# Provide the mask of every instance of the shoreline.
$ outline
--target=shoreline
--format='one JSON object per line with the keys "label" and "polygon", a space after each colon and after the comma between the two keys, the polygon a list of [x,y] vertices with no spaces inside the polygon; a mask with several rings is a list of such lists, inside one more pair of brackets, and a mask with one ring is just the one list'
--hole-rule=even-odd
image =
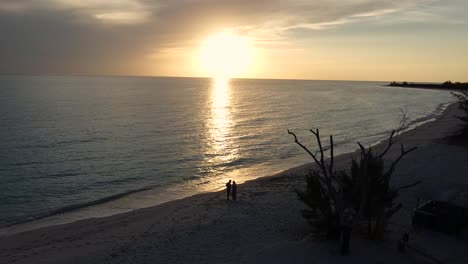
{"label": "shoreline", "polygon": [[[136,210],[103,218],[91,218],[67,224],[44,227],[0,238],[0,259],[8,263],[67,263],[72,259],[78,262],[89,263],[115,262],[120,263],[168,263],[205,262],[214,263],[225,262],[244,263],[267,262],[280,263],[283,256],[295,257],[309,254],[313,256],[334,254],[333,244],[319,243],[308,237],[309,226],[299,213],[305,206],[298,200],[294,190],[305,187],[304,175],[312,164],[305,164],[276,174],[248,181],[239,185],[239,200],[235,202],[225,200],[223,191],[198,194],[151,207]],[[368,256],[369,262],[395,260],[393,254],[398,254],[391,240],[399,236],[398,230],[406,230],[410,225],[410,216],[417,199],[436,199],[440,196],[459,194],[460,190],[467,190],[468,182],[459,172],[468,170],[468,163],[465,158],[466,146],[453,146],[446,143],[445,138],[458,131],[460,122],[453,115],[459,112],[456,104],[450,104],[435,121],[425,123],[400,135],[400,140],[407,147],[418,146],[417,152],[406,157],[397,168],[391,184],[399,185],[423,177],[423,184],[399,195],[404,207],[392,220],[393,225],[389,240],[376,247],[376,255]],[[458,248],[466,249],[466,242],[454,242],[444,236],[444,249],[448,248],[449,255],[458,255]],[[347,169],[354,152],[341,154],[335,157],[336,170]],[[367,242],[358,239],[352,246],[353,256],[360,256],[361,249]],[[412,234],[412,239],[426,247],[434,235],[427,237]],[[393,148],[388,154],[389,159],[399,154],[399,148]],[[384,145],[380,143],[372,147],[378,151]],[[439,250],[441,259],[447,255],[446,251]],[[401,263],[411,263],[405,259],[397,259]],[[314,244],[314,251],[309,247]]]}
{"label": "shoreline", "polygon": [[[171,198],[162,200],[149,205],[136,208],[120,209],[122,210],[108,209],[118,206],[120,200],[130,198],[135,194],[139,194],[146,191],[151,190],[151,188],[144,188],[117,194],[81,204],[74,204],[53,210],[31,220],[26,220],[0,227],[0,237],[13,235],[18,233],[51,226],[73,223],[78,221],[95,218],[103,218],[156,206],[170,202],[187,198],[192,196],[216,192],[224,187],[221,187],[215,189],[196,193],[188,193],[184,195],[173,195]],[[432,122],[441,117],[448,108],[456,102],[448,102],[442,103],[428,115],[414,120],[407,125],[402,132],[403,134],[429,122]],[[258,180],[264,178],[273,177],[304,166],[310,166],[310,163],[304,163],[284,168],[275,170],[271,173],[264,174],[261,176],[241,182],[241,184]],[[388,136],[385,136],[369,145],[373,147],[377,146],[386,140]],[[355,149],[341,153],[334,158],[337,158],[343,155],[351,155],[359,149],[356,147]],[[374,136],[385,134],[389,134],[389,132],[382,132]],[[339,144],[351,144],[347,142]]]}

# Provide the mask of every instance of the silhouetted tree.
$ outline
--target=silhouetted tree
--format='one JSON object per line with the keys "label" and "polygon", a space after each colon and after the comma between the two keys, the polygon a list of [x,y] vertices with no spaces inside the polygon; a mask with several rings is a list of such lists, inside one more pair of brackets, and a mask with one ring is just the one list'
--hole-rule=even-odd
{"label": "silhouetted tree", "polygon": [[361,152],[359,162],[353,158],[350,177],[342,180],[346,199],[351,202],[358,213],[357,221],[366,219],[367,223],[367,229],[368,237],[372,239],[383,239],[390,218],[402,207],[401,203],[395,205],[395,200],[398,196],[399,190],[411,187],[420,183],[420,180],[406,186],[396,187],[391,186],[391,178],[396,167],[402,158],[412,151],[416,150],[416,146],[405,151],[404,145],[400,144],[400,154],[395,160],[391,161],[387,169],[385,169],[385,157],[388,152],[398,141],[398,137],[400,133],[405,127],[407,120],[406,110],[401,110],[402,114],[401,120],[398,129],[392,131],[384,149],[380,154],[375,154],[371,147],[366,149],[363,145],[358,142]]}
{"label": "silhouetted tree", "polygon": [[459,108],[464,111],[465,115],[463,116],[457,116],[459,119],[467,123],[468,123],[468,90],[460,90],[456,92],[452,92],[452,95],[458,100],[459,104]]}
{"label": "silhouetted tree", "polygon": [[[368,237],[374,239],[383,239],[389,220],[403,205],[394,203],[400,190],[420,184],[420,180],[404,186],[396,187],[391,186],[391,178],[396,167],[403,157],[416,149],[416,147],[406,150],[400,143],[400,155],[385,167],[385,157],[388,152],[398,141],[398,136],[406,121],[406,112],[404,112],[399,129],[392,131],[386,146],[380,154],[375,154],[372,148],[364,148],[362,144],[358,143],[361,153],[359,161],[353,159],[350,174],[343,171],[336,172],[334,168],[333,137],[330,135],[330,158],[328,162],[324,158],[324,148],[320,137],[319,130],[309,130],[315,137],[318,147],[314,153],[301,143],[293,132],[287,131],[294,137],[294,141],[311,156],[316,166],[307,177],[307,186],[305,191],[297,191],[299,198],[311,208],[303,211],[303,216],[311,223],[316,233],[322,234],[331,239],[338,239],[344,230],[349,231],[352,227],[363,222],[367,222]],[[346,224],[346,212],[350,209],[358,213],[353,218],[352,224]],[[349,232],[347,241],[349,244]]]}
{"label": "silhouetted tree", "polygon": [[406,155],[416,149],[416,146],[406,151],[402,144],[400,154],[395,160],[391,161],[390,166],[385,171],[385,155],[390,148],[394,145],[395,141],[392,133],[386,149],[380,154],[374,154],[372,147],[367,149],[358,143],[361,149],[361,153],[359,161],[353,159],[352,163],[350,176],[346,177],[342,180],[345,199],[350,202],[358,213],[357,221],[366,222],[367,224],[367,234],[370,239],[382,239],[387,228],[389,219],[402,207],[401,203],[395,204],[395,200],[398,196],[399,190],[411,187],[420,183],[420,180],[408,185],[397,187],[391,186],[391,177],[399,161]]}
{"label": "silhouetted tree", "polygon": [[299,198],[310,207],[310,210],[304,210],[303,215],[311,224],[317,234],[325,235],[328,239],[337,239],[340,235],[341,222],[344,209],[344,203],[339,181],[340,177],[338,177],[334,169],[334,153],[333,136],[330,135],[330,157],[327,163],[319,130],[311,130],[310,131],[315,137],[319,149],[314,153],[308,149],[305,145],[298,141],[297,135],[289,130],[288,131],[294,138],[294,142],[297,144],[309,154],[315,163],[316,167],[312,169],[307,177],[307,186],[305,191],[297,191]]}
{"label": "silhouetted tree", "polygon": [[464,91],[460,89],[455,92],[452,92],[452,94],[458,101],[458,107],[465,113],[462,115],[456,115],[456,117],[462,121],[463,121],[463,127],[460,132],[456,135],[454,135],[450,138],[455,142],[463,144],[467,144],[468,143],[468,85],[465,86],[467,87]]}
{"label": "silhouetted tree", "polygon": [[311,208],[308,210],[303,210],[302,213],[303,217],[306,218],[313,228],[315,233],[328,239],[338,239],[340,234],[339,215],[335,210],[331,203],[325,187],[320,182],[318,174],[317,176],[318,171],[312,170],[306,178],[307,186],[305,191],[297,191],[298,197]]}

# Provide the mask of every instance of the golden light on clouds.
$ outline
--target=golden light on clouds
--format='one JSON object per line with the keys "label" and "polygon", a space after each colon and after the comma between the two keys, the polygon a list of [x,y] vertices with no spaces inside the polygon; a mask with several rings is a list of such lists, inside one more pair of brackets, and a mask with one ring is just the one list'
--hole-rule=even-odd
{"label": "golden light on clouds", "polygon": [[248,38],[226,31],[216,33],[204,39],[202,42],[198,52],[198,64],[204,74],[211,77],[220,78],[238,77],[247,74],[251,70],[253,55],[253,47],[251,42]]}
{"label": "golden light on clouds", "polygon": [[142,12],[106,12],[108,13],[103,13],[95,14],[94,16],[95,18],[104,22],[121,23],[126,23],[131,24],[144,22],[146,17],[146,14]]}
{"label": "golden light on clouds", "polygon": [[[8,38],[0,43],[0,73],[8,73],[110,75],[136,75],[232,78],[261,78],[375,80],[391,81],[395,80],[443,82],[447,80],[467,81],[468,55],[466,47],[468,43],[468,1],[387,0],[311,1],[298,0],[292,1],[218,1],[208,0],[186,1],[97,0],[0,0],[0,33]],[[36,26],[40,24],[40,35]]]}

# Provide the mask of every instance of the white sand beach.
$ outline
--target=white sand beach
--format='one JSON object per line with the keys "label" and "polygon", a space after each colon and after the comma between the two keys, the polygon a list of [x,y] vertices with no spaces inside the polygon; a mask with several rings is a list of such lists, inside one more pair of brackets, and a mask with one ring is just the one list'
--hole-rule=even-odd
{"label": "white sand beach", "polygon": [[[309,236],[310,228],[299,211],[306,207],[298,200],[295,190],[305,187],[304,173],[309,169],[310,165],[291,169],[276,175],[247,182],[238,186],[238,201],[226,201],[224,192],[202,194],[148,208],[103,218],[88,219],[68,224],[46,227],[0,238],[0,263],[436,263],[468,263],[468,241],[441,233],[425,230],[411,230],[411,213],[419,197],[423,201],[429,199],[447,199],[468,196],[468,147],[448,143],[445,138],[457,132],[461,122],[453,116],[460,113],[454,103],[435,121],[424,124],[401,135],[400,140],[407,147],[418,146],[417,150],[407,155],[398,166],[394,175],[393,184],[403,185],[422,178],[422,184],[401,192],[399,196],[405,207],[393,218],[388,240],[379,242],[365,240],[354,234],[351,243],[351,256],[339,256],[338,245],[335,241],[322,241]],[[404,254],[397,252],[396,241],[405,230],[410,232],[410,245],[416,249]],[[349,167],[352,154],[339,155],[336,159],[337,170]],[[400,150],[397,145],[389,152],[389,157],[397,155]],[[304,160],[309,158],[304,152]],[[382,148],[382,143],[375,148]],[[303,152],[298,146],[297,151]]]}

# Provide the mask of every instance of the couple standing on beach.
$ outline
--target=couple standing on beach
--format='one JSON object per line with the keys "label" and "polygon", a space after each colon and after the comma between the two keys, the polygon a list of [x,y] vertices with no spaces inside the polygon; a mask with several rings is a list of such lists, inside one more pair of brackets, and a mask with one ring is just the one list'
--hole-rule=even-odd
{"label": "couple standing on beach", "polygon": [[236,200],[237,192],[237,185],[235,181],[231,184],[231,180],[228,180],[230,181],[226,183],[227,199],[228,201],[231,194],[232,200]]}

